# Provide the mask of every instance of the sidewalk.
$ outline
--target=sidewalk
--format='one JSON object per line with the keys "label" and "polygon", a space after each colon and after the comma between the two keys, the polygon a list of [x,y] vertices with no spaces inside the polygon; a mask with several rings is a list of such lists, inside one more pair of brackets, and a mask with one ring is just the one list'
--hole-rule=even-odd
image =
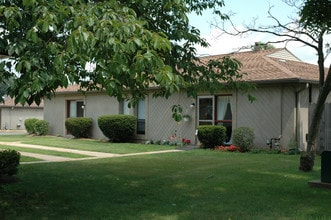
{"label": "sidewalk", "polygon": [[42,160],[43,161],[23,162],[21,164],[43,163],[52,162],[56,162],[75,161],[88,160],[104,158],[121,157],[133,156],[146,155],[166,153],[179,152],[181,152],[185,150],[177,149],[167,150],[147,152],[136,153],[124,154],[118,154],[98,152],[92,151],[88,151],[72,149],[53,147],[41,146],[39,145],[23,144],[19,142],[0,142],[0,145],[13,146],[37,149],[48,150],[62,152],[74,153],[88,156],[90,157],[80,158],[73,158],[57,156],[42,154],[32,153],[21,151],[20,152],[22,156],[25,156],[37,158]]}
{"label": "sidewalk", "polygon": [[0,130],[0,135],[14,135],[23,134],[27,134],[26,130]]}

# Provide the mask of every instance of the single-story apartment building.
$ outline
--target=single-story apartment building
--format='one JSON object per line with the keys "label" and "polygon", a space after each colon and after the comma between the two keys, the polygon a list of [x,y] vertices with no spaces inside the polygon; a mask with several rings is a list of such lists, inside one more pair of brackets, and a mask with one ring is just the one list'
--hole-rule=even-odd
{"label": "single-story apartment building", "polygon": [[[148,95],[133,108],[128,108],[127,102],[118,102],[116,98],[110,97],[105,92],[88,92],[84,93],[78,92],[78,86],[74,85],[64,88],[59,88],[52,100],[45,100],[44,107],[44,119],[50,123],[51,134],[64,136],[68,135],[64,123],[67,117],[89,117],[93,119],[93,123],[91,137],[98,139],[106,138],[98,127],[97,120],[100,115],[113,114],[131,114],[137,116],[138,121],[135,139],[142,142],[149,141],[166,141],[172,139],[175,135],[178,140],[184,138],[190,140],[192,144],[198,144],[196,133],[197,126],[206,124],[221,125],[226,127],[230,142],[233,129],[240,127],[249,127],[253,129],[255,134],[254,143],[256,147],[267,147],[266,140],[280,137],[280,145],[285,148],[290,148],[297,146],[304,150],[306,146],[306,135],[308,131],[309,116],[312,110],[311,108],[316,102],[318,94],[318,83],[319,75],[318,66],[302,62],[284,47],[275,49],[244,52],[228,54],[242,63],[241,71],[245,72],[244,80],[255,84],[257,89],[250,92],[256,100],[251,103],[246,94],[238,90],[221,91],[215,94],[202,93],[194,98],[188,98],[185,91],[177,92],[167,99],[160,97],[154,98],[152,93]],[[172,105],[182,105],[185,114],[190,115],[190,120],[178,123],[173,120],[171,111]],[[201,61],[205,63],[208,59],[221,57],[225,55],[201,57]]]}
{"label": "single-story apartment building", "polygon": [[24,121],[29,118],[32,118],[43,119],[43,102],[41,102],[39,106],[34,103],[33,102],[30,106],[26,104],[26,105],[15,104],[14,99],[13,99],[8,96],[4,96],[4,102],[0,104],[0,118],[1,130],[25,130]]}

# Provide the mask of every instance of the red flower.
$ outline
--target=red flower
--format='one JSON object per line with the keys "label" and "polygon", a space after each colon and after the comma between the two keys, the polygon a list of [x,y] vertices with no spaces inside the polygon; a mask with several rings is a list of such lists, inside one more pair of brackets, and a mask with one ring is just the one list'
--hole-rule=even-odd
{"label": "red flower", "polygon": [[192,142],[188,139],[183,138],[182,141],[184,144],[190,144]]}
{"label": "red flower", "polygon": [[214,149],[217,150],[224,151],[228,151],[232,152],[240,150],[239,149],[239,148],[233,145],[229,145],[231,146],[218,146]]}

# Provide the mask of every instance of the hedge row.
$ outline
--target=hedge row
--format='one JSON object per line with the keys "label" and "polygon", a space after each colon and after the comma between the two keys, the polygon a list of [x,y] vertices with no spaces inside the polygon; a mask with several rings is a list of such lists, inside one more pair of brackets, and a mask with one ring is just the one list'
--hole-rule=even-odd
{"label": "hedge row", "polygon": [[[136,128],[137,118],[131,115],[104,115],[98,117],[98,125],[103,134],[113,142],[128,142],[132,137]],[[213,148],[224,145],[226,138],[226,129],[224,126],[208,125],[198,126],[198,138],[204,148]],[[65,126],[69,133],[78,138],[86,138],[90,136],[90,132],[92,125],[92,118],[77,117],[79,118],[68,118],[65,122]],[[252,148],[254,139],[254,133],[253,129],[246,127],[235,128],[233,132],[233,144],[238,147],[243,152],[249,151]],[[34,118],[24,120],[25,128],[29,134],[46,135],[49,131],[49,124],[46,120],[41,120]]]}
{"label": "hedge row", "polygon": [[[113,142],[128,142],[133,137],[136,126],[137,120],[135,116],[129,115],[103,115],[98,117],[98,125],[103,134]],[[90,136],[90,131],[93,123],[92,118],[77,117],[79,118],[70,118],[66,119],[65,124],[66,128],[70,134],[77,138],[86,138]]]}
{"label": "hedge row", "polygon": [[[224,145],[224,143],[226,139],[226,129],[224,126],[204,125],[202,126],[198,126],[198,138],[201,143],[203,148],[215,148],[215,147]],[[253,146],[254,138],[255,138],[254,134],[254,130],[252,128],[244,127],[240,127],[233,130],[232,138],[233,140],[233,144],[239,148],[241,152],[245,152],[250,151],[250,150]]]}
{"label": "hedge row", "polygon": [[73,135],[74,137],[79,138],[86,138],[90,136],[90,130],[92,126],[92,118],[76,117],[78,118],[70,118],[66,119],[65,124],[65,126],[69,133]]}
{"label": "hedge row", "polygon": [[203,148],[214,148],[217,146],[222,146],[224,143],[226,139],[226,129],[224,126],[208,125],[200,125],[202,126],[198,126],[198,135],[197,135],[199,140],[202,144]]}
{"label": "hedge row", "polygon": [[29,118],[31,119],[26,119],[24,122],[25,127],[28,133],[30,134],[43,135],[47,135],[49,132],[49,124],[47,121],[34,118]]}
{"label": "hedge row", "polygon": [[135,116],[129,115],[103,115],[98,118],[98,125],[104,135],[108,138],[113,142],[126,142],[130,140],[134,134],[134,132],[136,128],[137,119]]}

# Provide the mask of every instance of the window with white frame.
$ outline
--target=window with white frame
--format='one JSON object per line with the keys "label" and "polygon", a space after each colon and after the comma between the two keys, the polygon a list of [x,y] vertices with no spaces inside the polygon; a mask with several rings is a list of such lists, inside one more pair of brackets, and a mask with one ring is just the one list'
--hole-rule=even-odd
{"label": "window with white frame", "polygon": [[202,96],[198,97],[198,125],[220,125],[226,127],[227,137],[227,142],[231,142],[232,130],[232,95],[220,95],[218,96]]}
{"label": "window with white frame", "polygon": [[214,117],[214,97],[212,96],[201,96],[203,97],[198,97],[198,124],[201,125],[213,125]]}

